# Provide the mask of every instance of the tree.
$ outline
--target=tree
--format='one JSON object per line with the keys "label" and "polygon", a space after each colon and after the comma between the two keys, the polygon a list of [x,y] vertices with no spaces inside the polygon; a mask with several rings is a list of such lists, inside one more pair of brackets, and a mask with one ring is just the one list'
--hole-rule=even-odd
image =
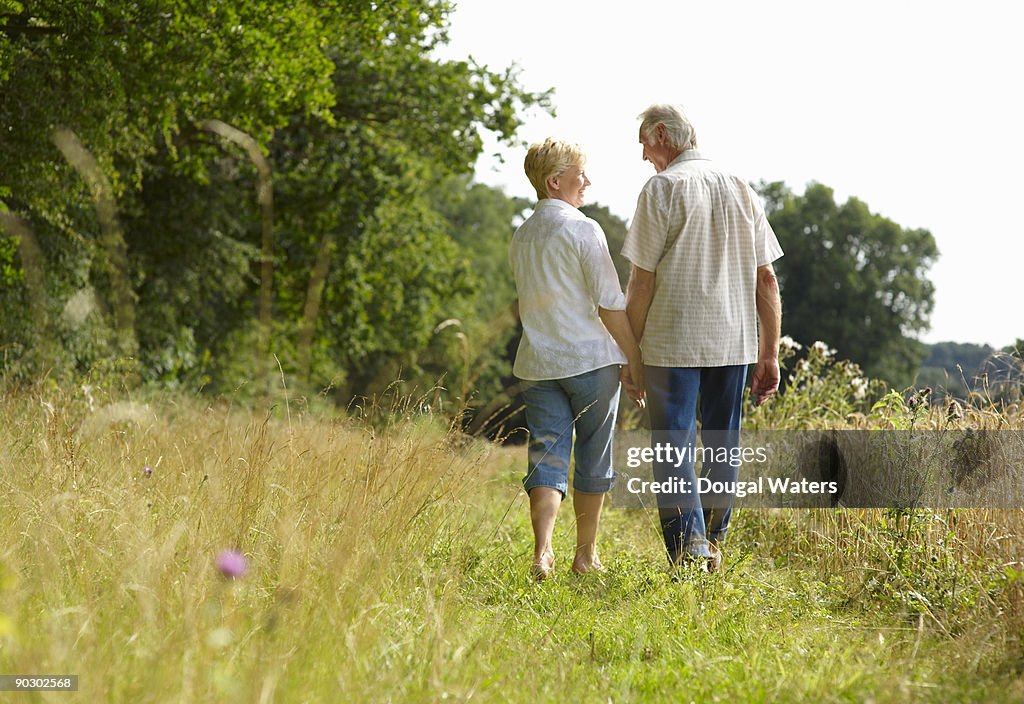
{"label": "tree", "polygon": [[[547,106],[548,95],[523,92],[512,69],[496,73],[469,62],[432,60],[432,49],[445,41],[450,3],[416,0],[385,3],[301,0],[286,4],[255,0],[203,5],[113,0],[97,6],[52,1],[0,2],[0,196],[38,235],[54,318],[83,291],[95,291],[96,314],[62,332],[68,367],[81,369],[115,351],[101,333],[110,328],[112,289],[95,210],[81,178],[62,160],[51,138],[55,126],[69,126],[93,156],[117,202],[127,252],[139,350],[145,376],[167,382],[206,379],[230,388],[250,375],[259,286],[272,275],[273,350],[287,371],[320,386],[341,383],[342,395],[367,392],[393,369],[416,369],[440,322],[472,307],[472,294],[484,284],[475,278],[426,191],[451,173],[468,173],[481,149],[481,129],[512,141],[524,105]],[[246,135],[266,155],[273,192],[272,268],[267,261],[253,166],[245,155],[205,129],[215,119]],[[12,314],[26,298],[16,248],[1,247],[0,325],[6,340],[29,340],[32,321]]]}
{"label": "tree", "polygon": [[[264,141],[295,112],[327,119],[334,99],[331,82],[332,63],[323,46],[323,37],[348,34],[347,29],[365,19],[368,9],[341,13],[335,3],[297,2],[284,4],[261,0],[169,6],[156,0],[112,0],[103,4],[47,1],[0,4],[0,89],[0,123],[5,131],[0,147],[0,184],[11,188],[11,196],[40,215],[55,217],[75,207],[75,199],[53,197],[77,182],[66,167],[39,169],[40,164],[54,164],[53,128],[63,125],[73,130],[107,173],[117,196],[140,183],[146,169],[142,160],[155,154],[161,146],[175,153],[177,136],[196,129],[200,120],[216,116]],[[190,165],[201,170],[199,158]]]}
{"label": "tree", "polygon": [[925,346],[914,337],[928,329],[928,318],[932,309],[934,289],[926,274],[939,254],[931,233],[923,229],[907,229],[882,216],[870,212],[866,204],[853,197],[838,206],[830,188],[812,182],[801,197],[794,194],[781,183],[759,184],[758,190],[765,199],[770,222],[786,254],[775,264],[783,300],[783,329],[786,334],[802,343],[822,340],[859,365],[868,375],[881,378],[896,386],[910,384],[925,354]]}
{"label": "tree", "polygon": [[[281,218],[291,225],[282,229],[281,246],[296,265],[281,283],[281,307],[287,319],[302,318],[305,336],[316,330],[312,367],[319,379],[329,381],[338,367],[349,377],[341,393],[371,393],[392,382],[399,371],[408,376],[423,372],[437,326],[448,319],[468,317],[473,311],[472,296],[478,292],[488,299],[499,280],[490,280],[470,270],[465,253],[455,246],[435,185],[454,175],[468,175],[482,147],[479,131],[485,128],[510,141],[519,123],[517,113],[526,103],[546,105],[547,94],[528,94],[517,87],[513,71],[497,74],[465,62],[438,62],[429,58],[434,45],[444,37],[435,31],[444,16],[423,12],[385,24],[383,39],[354,37],[333,53],[335,97],[330,126],[301,115],[275,135],[270,154],[282,173],[278,181]],[[322,272],[322,287],[302,286],[311,270]],[[325,314],[313,323],[303,312],[322,308]],[[465,364],[459,349],[450,366]],[[447,8],[430,6],[434,14]],[[467,195],[472,202],[480,191]]]}
{"label": "tree", "polygon": [[[170,160],[178,170],[204,180],[207,163],[220,154],[216,142],[190,139],[204,118],[218,117],[265,140],[297,111],[328,120],[333,97],[330,78],[332,66],[321,41],[353,22],[353,14],[305,0],[284,5],[263,0],[241,0],[233,3],[169,5],[152,0],[81,3],[51,1],[15,2],[0,2],[0,177],[0,195],[13,210],[25,218],[40,241],[53,317],[60,317],[66,303],[89,291],[98,313],[61,329],[63,354],[57,367],[83,368],[120,350],[108,344],[119,337],[131,341],[134,332],[124,328],[145,317],[129,315],[146,271],[123,271],[123,249],[106,244],[119,228],[99,217],[86,180],[104,184],[103,209],[129,219],[139,215],[143,180]],[[8,317],[7,298],[17,298],[17,291],[0,290],[0,325],[13,343],[31,334],[27,327]],[[79,168],[68,151],[63,158],[52,138],[63,127],[81,146]],[[109,336],[106,328],[120,319],[119,336]],[[129,240],[128,260],[139,262]],[[153,356],[153,348],[142,348],[141,357]]]}
{"label": "tree", "polygon": [[[437,210],[445,217],[449,233],[467,259],[470,273],[481,284],[472,299],[472,309],[458,319],[458,326],[449,326],[447,335],[439,335],[438,342],[462,350],[465,360],[450,369],[454,377],[448,380],[463,392],[463,401],[470,406],[485,406],[501,396],[505,390],[516,383],[511,372],[519,322],[513,308],[517,297],[514,279],[508,259],[508,247],[516,226],[521,222],[526,209],[532,206],[531,201],[506,195],[501,189],[478,183],[470,183],[468,176],[461,175],[439,183],[432,196]],[[434,371],[442,372],[439,364]]]}
{"label": "tree", "polygon": [[579,209],[587,216],[598,222],[605,234],[614,265],[621,284],[624,290],[628,282],[631,266],[630,262],[620,254],[628,231],[625,221],[615,215],[605,206],[596,203],[585,205]]}

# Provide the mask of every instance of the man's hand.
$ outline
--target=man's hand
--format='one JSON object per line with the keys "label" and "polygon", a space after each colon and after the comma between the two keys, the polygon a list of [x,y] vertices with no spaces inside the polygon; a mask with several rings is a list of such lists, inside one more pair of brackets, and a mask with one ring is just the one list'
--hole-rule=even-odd
{"label": "man's hand", "polygon": [[646,396],[644,374],[642,365],[625,365],[621,368],[620,379],[628,396],[639,409],[645,408],[645,398]]}
{"label": "man's hand", "polygon": [[778,360],[773,358],[765,360],[761,360],[756,363],[752,379],[751,390],[752,399],[755,405],[759,406],[776,393],[780,382],[780,370]]}

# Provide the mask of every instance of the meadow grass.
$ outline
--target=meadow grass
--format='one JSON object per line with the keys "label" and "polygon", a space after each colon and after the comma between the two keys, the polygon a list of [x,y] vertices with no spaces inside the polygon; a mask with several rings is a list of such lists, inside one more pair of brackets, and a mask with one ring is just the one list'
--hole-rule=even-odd
{"label": "meadow grass", "polygon": [[[725,548],[726,569],[713,575],[668,570],[652,514],[610,506],[604,517],[599,547],[608,572],[580,577],[569,572],[574,532],[571,506],[565,506],[556,529],[557,574],[540,585],[527,578],[532,545],[526,498],[519,487],[526,451],[465,438],[419,403],[390,407],[384,421],[331,415],[292,401],[261,412],[179,395],[117,404],[50,389],[9,393],[0,406],[0,673],[80,674],[80,693],[2,694],[13,701],[240,702],[632,701],[757,702],[1024,701],[1024,518],[1021,511],[739,510]],[[250,570],[237,580],[223,577],[214,562],[225,548],[245,553]]]}

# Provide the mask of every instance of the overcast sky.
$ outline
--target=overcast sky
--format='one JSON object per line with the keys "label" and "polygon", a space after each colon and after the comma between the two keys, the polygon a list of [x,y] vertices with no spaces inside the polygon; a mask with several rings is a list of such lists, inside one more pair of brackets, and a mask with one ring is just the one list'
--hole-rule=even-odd
{"label": "overcast sky", "polygon": [[[832,186],[840,203],[852,195],[904,227],[926,228],[933,233],[942,256],[930,272],[937,291],[931,329],[924,342],[949,340],[1005,346],[1024,334],[1024,227],[1020,214],[1024,201],[1024,110],[1021,92],[1024,44],[1019,38],[1024,13],[1015,2],[936,3],[920,2],[701,2],[638,0],[629,3],[459,0],[452,16],[451,43],[440,56],[473,59],[498,71],[514,62],[522,69],[520,80],[530,90],[554,89],[555,119],[537,111],[529,113],[519,136],[530,143],[551,135],[580,143],[588,156],[589,200],[606,205],[623,219],[631,219],[637,195],[654,168],[641,160],[637,114],[653,101],[683,103],[697,130],[701,152],[749,180],[782,180],[799,193],[810,180]],[[522,170],[523,148],[503,149],[505,165],[489,155],[499,148],[491,141],[477,168],[477,180],[502,187],[511,195],[534,195]]]}

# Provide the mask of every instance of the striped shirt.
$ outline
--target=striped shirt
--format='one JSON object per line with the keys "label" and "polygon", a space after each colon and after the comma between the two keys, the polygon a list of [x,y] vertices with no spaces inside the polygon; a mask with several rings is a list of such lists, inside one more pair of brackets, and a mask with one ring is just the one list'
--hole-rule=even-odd
{"label": "striped shirt", "polygon": [[709,160],[693,149],[686,151],[648,181],[641,192],[622,253],[633,265],[656,274],[655,290],[641,343],[645,364],[664,367],[708,367],[756,363],[758,356],[756,297],[757,268],[773,262],[783,254],[758,196],[745,181],[716,169]]}
{"label": "striped shirt", "polygon": [[599,318],[598,309],[625,310],[625,301],[603,231],[598,223],[567,202],[556,199],[542,199],[532,214],[515,232],[510,246],[509,259],[516,281],[523,332],[514,364],[513,375],[524,380],[546,380],[566,378],[614,364],[625,364],[627,359]]}

